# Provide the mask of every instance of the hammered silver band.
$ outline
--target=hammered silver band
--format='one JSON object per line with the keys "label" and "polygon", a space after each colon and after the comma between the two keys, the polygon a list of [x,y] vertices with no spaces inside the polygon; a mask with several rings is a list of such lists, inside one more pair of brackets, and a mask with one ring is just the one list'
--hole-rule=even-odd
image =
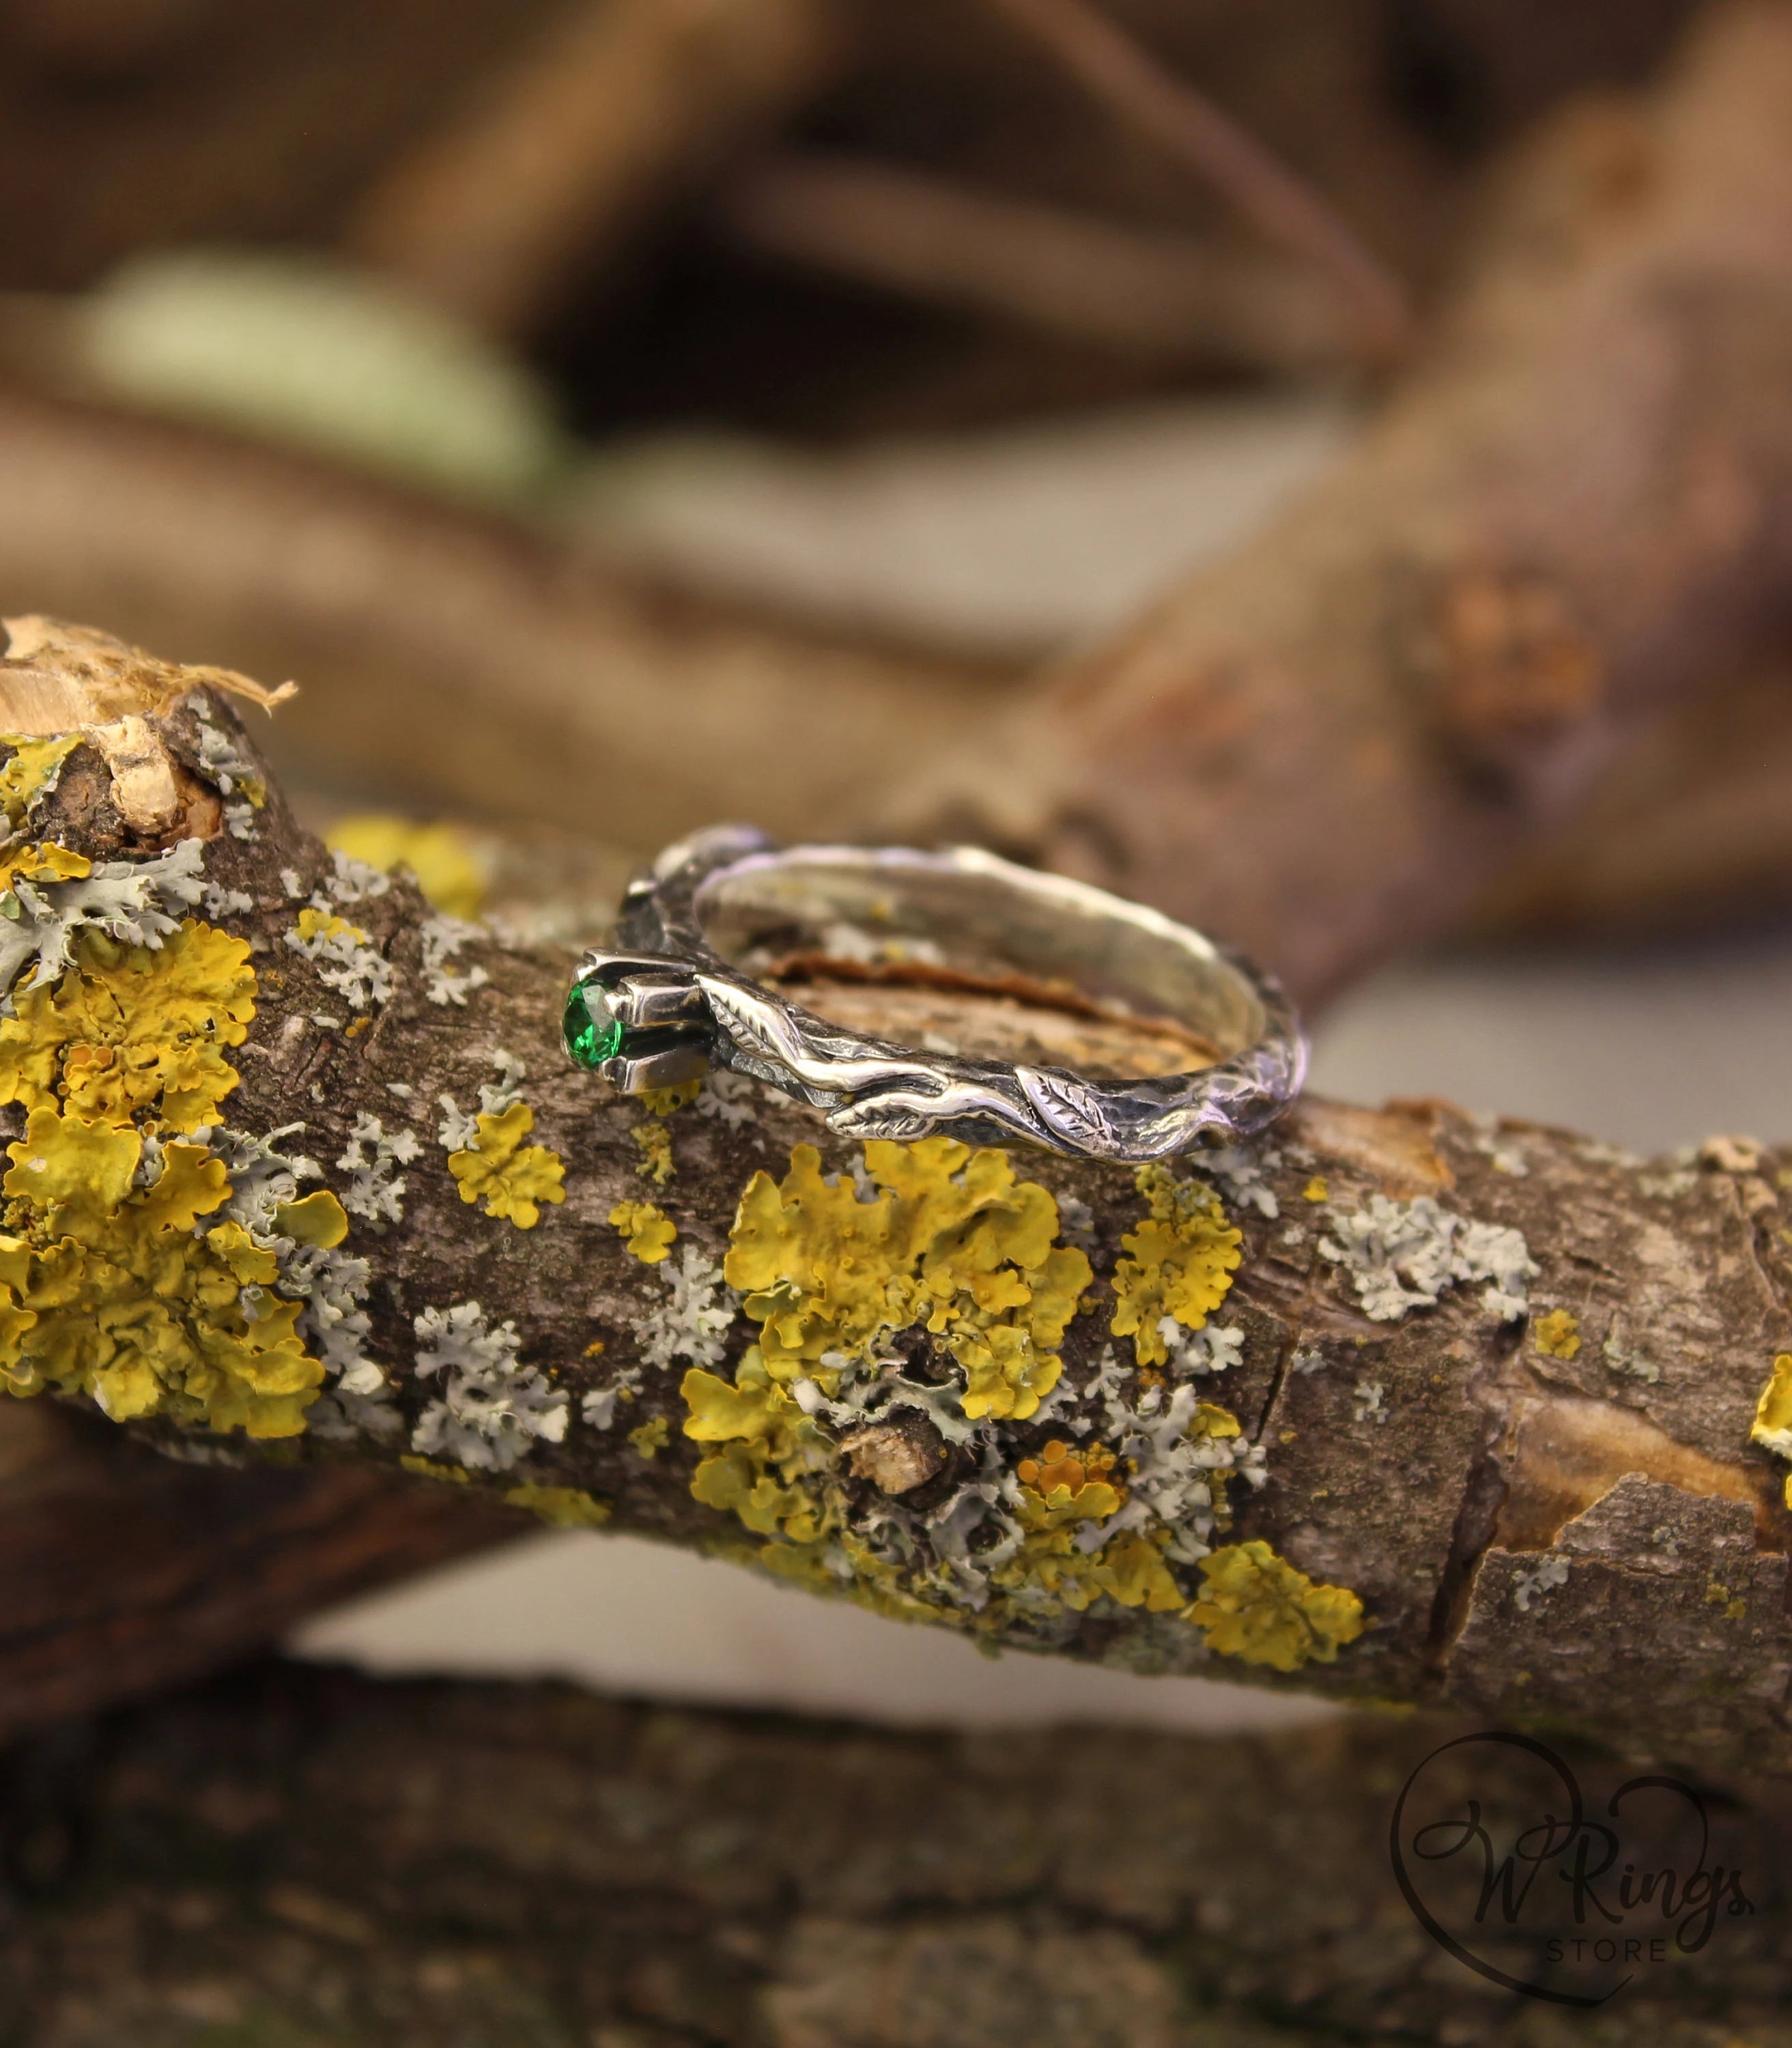
{"label": "hammered silver band", "polygon": [[[626,1093],[685,1083],[713,1064],[752,1076],[821,1110],[834,1131],[858,1138],[911,1140],[939,1133],[975,1143],[1025,1142],[1069,1156],[1137,1164],[1247,1136],[1271,1122],[1300,1090],[1306,1046],[1290,1003],[1274,981],[1237,955],[1154,911],[1072,880],[1024,868],[976,848],[778,848],[756,830],[723,826],[671,846],[623,900],[615,947],[592,952],[583,962],[569,1002],[605,1020],[615,1049],[586,1064]],[[1045,987],[1069,987],[1104,1015],[1165,1021],[1208,1041],[1219,1055],[1214,1064],[1158,1077],[1115,1080],[931,1051],[858,1035],[801,1008],[745,971],[766,954],[837,952],[842,944],[886,958],[989,970],[992,960]]]}

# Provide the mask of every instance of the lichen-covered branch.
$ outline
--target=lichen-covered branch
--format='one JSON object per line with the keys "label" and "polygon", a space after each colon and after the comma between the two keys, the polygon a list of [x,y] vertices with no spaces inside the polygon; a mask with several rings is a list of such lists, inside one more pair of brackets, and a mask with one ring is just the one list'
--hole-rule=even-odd
{"label": "lichen-covered branch", "polygon": [[[568,1062],[558,1042],[568,960],[433,913],[409,883],[324,851],[296,828],[228,708],[229,676],[191,677],[94,637],[29,621],[0,675],[0,703],[50,712],[6,743],[9,1014],[0,1019],[6,1208],[0,1241],[0,1375],[16,1396],[60,1396],[183,1455],[370,1464],[560,1523],[611,1524],[717,1552],[898,1617],[1145,1672],[1200,1671],[1596,1722],[1608,1733],[1763,1763],[1786,1757],[1788,1395],[1788,1168],[1744,1140],[1654,1167],[1565,1135],[1473,1121],[1442,1106],[1371,1113],[1308,1101],[1263,1144],[1131,1173],[950,1142],[844,1143],[809,1111],[733,1076],[643,1101],[615,1097]],[[1084,1069],[1187,1061],[1158,1031],[916,978],[870,933],[830,934],[839,971],[805,959],[806,1001],[897,1036],[941,1038]]]}

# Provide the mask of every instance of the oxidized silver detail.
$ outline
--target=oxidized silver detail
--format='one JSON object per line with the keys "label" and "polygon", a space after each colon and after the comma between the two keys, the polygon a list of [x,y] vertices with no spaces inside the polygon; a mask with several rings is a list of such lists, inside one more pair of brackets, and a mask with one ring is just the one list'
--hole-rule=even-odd
{"label": "oxidized silver detail", "polygon": [[[1024,1141],[1070,1156],[1137,1164],[1247,1137],[1269,1124],[1300,1091],[1307,1049],[1292,1006],[1275,982],[1242,957],[1154,911],[1074,881],[1018,867],[979,848],[778,848],[751,828],[723,826],[674,844],[629,891],[619,917],[616,945],[588,955],[577,980],[599,980],[612,1014],[640,1030],[637,1040],[595,1071],[631,1092],[700,1072],[705,1061],[751,1075],[823,1111],[834,1131],[856,1138],[914,1139],[940,1133],[972,1142]],[[717,923],[823,927],[831,914],[840,923],[885,921],[933,950],[931,933],[956,934],[973,948],[1000,937],[1003,959],[1044,979],[1096,980],[1120,1008],[1130,1001],[1216,1039],[1228,1053],[1218,1065],[1166,1076],[1115,1080],[907,1047],[855,1034],[805,1010],[730,964],[713,943]]]}

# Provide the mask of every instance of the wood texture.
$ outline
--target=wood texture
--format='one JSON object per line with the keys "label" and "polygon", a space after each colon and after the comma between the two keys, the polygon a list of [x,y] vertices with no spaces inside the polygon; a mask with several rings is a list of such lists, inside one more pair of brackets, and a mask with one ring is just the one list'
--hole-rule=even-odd
{"label": "wood texture", "polygon": [[0,1411],[0,1538],[13,1565],[0,1604],[0,1738],[203,1674],[281,1635],[317,1608],[515,1536],[534,1524],[501,1507],[481,1513],[443,1495],[364,1471],[293,1468],[251,1471],[167,1460],[131,1443],[103,1420],[44,1405],[9,1402]]}
{"label": "wood texture", "polygon": [[[1792,1814],[1783,1786],[1716,1801],[1710,1859],[1741,1875],[1751,1914],[1720,1918],[1704,1949],[1650,1965],[1594,2015],[1526,1999],[1476,1976],[1426,1937],[1397,1891],[1387,1856],[1391,1809],[1407,1775],[1456,1724],[1363,1716],[1270,1738],[1197,1740],[1105,1728],[935,1736],[624,1705],[542,1686],[368,1685],[343,1675],[269,1666],[190,1696],[55,1732],[5,1759],[0,1821],[8,1846],[0,1934],[0,2018],[34,2048],[189,2048],[195,2042],[335,2048],[1331,2048],[1386,2039],[1478,2048],[1706,2048],[1721,2040],[1786,2048],[1792,1984]],[[1572,1992],[1617,1973],[1547,1968],[1548,1931],[1576,1932],[1565,1886],[1515,1935],[1488,1945],[1498,1961]],[[1448,1781],[1503,1833],[1527,1811],[1526,1779],[1480,1754]],[[1646,1870],[1688,1863],[1670,1802],[1655,1801],[1626,1829],[1624,1852]],[[1591,1798],[1615,1776],[1596,1754],[1567,1751]]]}

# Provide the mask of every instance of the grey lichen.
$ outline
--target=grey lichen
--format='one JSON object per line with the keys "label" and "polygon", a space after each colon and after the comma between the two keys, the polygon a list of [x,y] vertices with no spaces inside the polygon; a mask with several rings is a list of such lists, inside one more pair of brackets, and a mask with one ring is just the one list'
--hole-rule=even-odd
{"label": "grey lichen", "polygon": [[685,1243],[677,1261],[668,1259],[659,1270],[665,1288],[664,1298],[647,1311],[635,1327],[641,1360],[646,1367],[661,1371],[681,1360],[705,1368],[717,1366],[724,1356],[726,1334],[738,1315],[739,1297],[724,1282],[721,1269],[692,1243]]}
{"label": "grey lichen", "polygon": [[508,1471],[539,1441],[562,1442],[568,1424],[568,1398],[519,1359],[520,1340],[511,1321],[491,1328],[479,1302],[471,1300],[442,1310],[427,1309],[413,1319],[419,1347],[414,1363],[420,1379],[440,1375],[441,1394],[427,1405],[413,1433],[412,1449],[426,1456],[452,1458],[472,1470]]}
{"label": "grey lichen", "polygon": [[192,837],[149,860],[111,862],[95,867],[85,876],[61,880],[14,879],[0,902],[0,1011],[11,1014],[13,991],[29,976],[29,984],[53,979],[73,962],[73,941],[85,929],[100,931],[123,944],[159,949],[179,928],[183,913],[202,903],[207,884],[202,872],[204,844]]}
{"label": "grey lichen", "polygon": [[254,840],[256,813],[265,801],[265,789],[261,777],[227,733],[211,722],[209,700],[200,692],[190,700],[200,729],[199,762],[200,770],[226,800],[223,808],[225,823],[232,836],[245,842]]}
{"label": "grey lichen", "polygon": [[301,1181],[322,1178],[322,1168],[306,1156],[281,1152],[277,1143],[304,1129],[297,1124],[261,1136],[225,1127],[209,1134],[211,1150],[224,1162],[231,1179],[232,1195],[221,1216],[242,1224],[258,1246],[274,1254],[280,1264],[279,1294],[304,1301],[297,1328],[309,1352],[323,1364],[330,1382],[307,1414],[309,1433],[326,1440],[364,1435],[390,1439],[401,1427],[386,1372],[368,1353],[370,1321],[365,1305],[371,1282],[368,1263],[336,1248],[300,1243],[278,1229],[280,1209],[299,1198]]}
{"label": "grey lichen", "polygon": [[465,1007],[469,995],[488,982],[486,968],[475,964],[461,972],[449,964],[467,944],[482,936],[479,926],[439,913],[425,920],[419,929],[422,970],[427,999],[436,1006]]}
{"label": "grey lichen", "polygon": [[1514,1575],[1511,1590],[1512,1605],[1521,1612],[1530,1612],[1534,1602],[1567,1582],[1571,1561],[1565,1557],[1552,1554],[1545,1556],[1534,1566],[1519,1569]]}
{"label": "grey lichen", "polygon": [[388,1134],[379,1118],[363,1111],[357,1115],[344,1150],[336,1162],[337,1168],[351,1177],[339,1197],[348,1212],[378,1226],[402,1220],[406,1179],[397,1169],[417,1159],[421,1149],[415,1134],[402,1128]]}
{"label": "grey lichen", "polygon": [[1378,1193],[1360,1210],[1332,1212],[1329,1233],[1318,1242],[1321,1256],[1345,1270],[1364,1313],[1372,1320],[1394,1322],[1415,1309],[1434,1305],[1448,1290],[1458,1285],[1485,1283],[1480,1300],[1485,1311],[1504,1321],[1517,1321],[1527,1312],[1529,1282],[1539,1272],[1521,1232],[1509,1227],[1471,1220],[1445,1209],[1430,1196],[1398,1202]]}

